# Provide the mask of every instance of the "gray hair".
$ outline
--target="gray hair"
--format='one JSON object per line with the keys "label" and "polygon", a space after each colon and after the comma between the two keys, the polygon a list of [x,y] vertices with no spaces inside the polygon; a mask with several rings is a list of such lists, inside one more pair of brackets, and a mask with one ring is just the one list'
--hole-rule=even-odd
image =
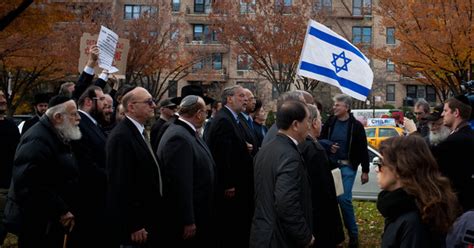
{"label": "gray hair", "polygon": [[45,114],[51,121],[54,117],[54,115],[58,114],[62,114],[66,113],[66,107],[65,103],[62,103],[47,109],[47,112],[46,110]]}
{"label": "gray hair", "polygon": [[304,96],[302,92],[300,91],[289,91],[291,92],[286,92],[281,95],[280,96],[277,101],[277,113],[285,101],[300,101],[301,103],[301,99],[304,99]]}
{"label": "gray hair", "polygon": [[422,99],[424,98],[420,99],[416,102],[415,107],[421,107],[425,113],[429,113],[430,111],[430,106],[428,102],[424,99]]}
{"label": "gray hair", "polygon": [[344,102],[349,109],[351,108],[352,104],[352,99],[349,95],[343,94],[339,94],[335,96],[334,95],[333,101],[338,102]]}
{"label": "gray hair", "polygon": [[203,99],[201,97],[194,95],[189,95],[182,99],[182,100],[179,107],[179,114],[182,115],[190,117],[195,115],[198,111],[204,107],[204,105],[199,103],[199,99]]}
{"label": "gray hair", "polygon": [[59,95],[69,96],[70,97],[72,96],[72,92],[69,92],[68,88],[76,84],[73,82],[66,82],[62,84],[61,85],[59,91]]}
{"label": "gray hair", "polygon": [[307,105],[309,112],[309,118],[311,121],[317,118],[318,118],[319,114],[318,115],[319,111],[318,109],[315,105],[311,104],[309,104]]}
{"label": "gray hair", "polygon": [[235,85],[230,87],[225,88],[223,92],[221,97],[222,99],[222,104],[225,105],[227,104],[227,97],[232,96],[235,94],[236,90],[243,87],[239,85]]}

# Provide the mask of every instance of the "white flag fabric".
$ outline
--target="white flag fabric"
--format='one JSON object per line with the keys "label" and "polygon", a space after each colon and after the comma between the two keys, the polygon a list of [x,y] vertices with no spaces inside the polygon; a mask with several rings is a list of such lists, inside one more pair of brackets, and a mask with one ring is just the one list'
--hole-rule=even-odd
{"label": "white flag fabric", "polygon": [[365,101],[371,90],[373,81],[373,73],[370,67],[368,58],[356,47],[348,41],[327,27],[315,21],[311,20],[309,22],[305,40],[301,54],[298,69],[298,75],[304,76],[310,78],[324,82],[340,88],[342,92],[351,96],[359,100]]}

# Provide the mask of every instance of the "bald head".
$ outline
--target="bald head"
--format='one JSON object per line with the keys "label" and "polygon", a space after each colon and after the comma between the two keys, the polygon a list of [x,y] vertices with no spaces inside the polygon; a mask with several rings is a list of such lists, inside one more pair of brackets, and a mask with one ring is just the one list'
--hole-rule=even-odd
{"label": "bald head", "polygon": [[157,107],[150,93],[144,88],[140,87],[136,87],[136,88],[126,93],[122,99],[122,103],[126,114],[140,123],[143,124],[149,119],[154,116],[154,109]]}
{"label": "bald head", "polygon": [[256,101],[256,97],[255,99],[253,92],[246,88],[244,88],[244,91],[246,96],[248,100],[247,104],[244,110],[244,112],[248,114],[253,112],[255,111]]}

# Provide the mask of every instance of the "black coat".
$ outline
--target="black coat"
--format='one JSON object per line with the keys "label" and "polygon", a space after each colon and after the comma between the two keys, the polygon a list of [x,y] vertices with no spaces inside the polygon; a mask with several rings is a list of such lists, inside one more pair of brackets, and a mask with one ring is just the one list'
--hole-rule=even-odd
{"label": "black coat", "polygon": [[81,232],[81,236],[78,241],[84,244],[89,244],[100,241],[100,230],[103,229],[105,210],[106,186],[105,159],[105,152],[106,136],[98,126],[86,115],[79,111],[81,119],[79,125],[82,135],[82,139],[72,142],[73,150],[77,158],[80,175],[80,202],[78,211],[78,221],[76,229]]}
{"label": "black coat", "polygon": [[158,148],[162,134],[161,135],[161,136],[158,136],[162,127],[167,121],[161,118],[155,121],[155,122],[152,126],[150,132],[150,141],[154,152],[156,152]]}
{"label": "black coat", "polygon": [[255,212],[252,225],[250,240],[250,247],[256,247],[260,248],[269,247],[304,247],[310,243],[312,235],[312,211],[311,194],[309,178],[302,158],[295,143],[288,137],[282,134],[278,134],[274,139],[260,150],[255,159]]}
{"label": "black coat", "polygon": [[10,185],[13,162],[15,154],[16,149],[20,139],[20,135],[17,127],[13,121],[9,119],[0,120],[0,136],[2,140],[0,143],[0,188],[8,189]]}
{"label": "black coat", "polygon": [[245,134],[245,139],[248,143],[252,144],[253,148],[251,155],[254,156],[255,156],[258,151],[259,147],[259,145],[257,137],[254,129],[252,128],[254,127],[250,127],[247,121],[241,112],[238,116],[241,124],[243,128],[243,130]]}
{"label": "black coat", "polygon": [[39,121],[39,117],[40,116],[36,115],[31,118],[25,121],[22,128],[21,133],[21,135],[24,135],[27,131],[28,130],[35,124]]}
{"label": "black coat", "polygon": [[[13,231],[19,231],[19,236],[31,241],[43,238],[47,235],[53,235],[47,231],[60,227],[59,218],[69,211],[75,215],[78,197],[78,171],[75,159],[72,153],[70,145],[62,140],[45,114],[37,124],[32,127],[26,135],[22,136],[16,152],[12,176],[12,181],[5,212],[7,221],[21,220],[17,227],[21,230],[9,230]],[[62,233],[56,233],[55,238],[62,237]],[[38,240],[38,246],[42,246],[43,243]]]}
{"label": "black coat", "polygon": [[[248,243],[248,237],[250,230],[250,224],[254,209],[253,200],[253,164],[252,157],[247,148],[244,130],[237,122],[229,109],[225,106],[217,112],[208,129],[206,140],[216,164],[216,194],[217,214],[222,226],[220,230],[224,233],[218,237],[222,238],[224,243],[238,247],[246,246]],[[230,200],[224,198],[225,189],[235,188],[235,198]]]}
{"label": "black coat", "polygon": [[445,247],[445,235],[437,234],[430,231],[430,226],[423,223],[420,214],[413,197],[408,194],[401,188],[391,192],[383,191],[378,195],[377,208],[381,213],[385,220],[384,232],[382,236],[381,248],[391,248],[395,247],[404,248],[432,248]]}
{"label": "black coat", "polygon": [[157,152],[163,174],[163,203],[166,222],[160,223],[161,225],[165,225],[170,234],[168,238],[179,244],[182,239],[184,225],[196,224],[197,233],[193,240],[194,245],[202,247],[209,247],[212,240],[216,238],[211,233],[211,227],[212,215],[214,212],[214,192],[215,178],[214,171],[215,165],[211,154],[207,146],[201,138],[197,136],[193,129],[181,120],[177,119],[165,132],[160,142]]}
{"label": "black coat", "polygon": [[432,148],[432,152],[436,159],[443,175],[449,178],[454,189],[457,194],[460,203],[463,208],[464,212],[474,208],[474,160],[472,154],[474,150],[474,132],[468,125],[461,128],[454,133],[448,136],[448,138],[436,146]]}
{"label": "black coat", "polygon": [[[349,126],[347,141],[347,148],[349,159],[351,166],[356,171],[360,163],[362,167],[362,171],[368,173],[369,171],[369,158],[367,144],[367,140],[364,127],[358,120],[356,120],[352,114],[350,114],[348,128]],[[332,115],[326,122],[323,126],[319,140],[325,139],[330,140],[334,127],[337,117]]]}
{"label": "black coat", "polygon": [[315,238],[315,247],[335,247],[344,240],[344,235],[340,213],[335,190],[334,182],[325,149],[316,141],[309,137],[299,145],[300,150],[304,159],[311,183],[311,189],[313,212],[313,231]]}
{"label": "black coat", "polygon": [[154,161],[153,156],[142,135],[132,121],[125,117],[114,129],[108,138],[106,146],[106,154],[107,192],[107,212],[110,218],[111,226],[114,236],[121,244],[126,244],[131,242],[131,234],[134,232],[144,228],[148,231],[150,239],[154,240],[157,236],[157,228],[160,224],[159,218],[161,197],[160,190],[161,177],[158,165]]}

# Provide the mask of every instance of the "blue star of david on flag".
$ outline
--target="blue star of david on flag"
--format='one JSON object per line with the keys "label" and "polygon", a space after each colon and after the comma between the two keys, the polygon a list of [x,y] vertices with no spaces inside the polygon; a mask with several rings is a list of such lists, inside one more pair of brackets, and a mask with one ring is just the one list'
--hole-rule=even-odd
{"label": "blue star of david on flag", "polygon": [[308,78],[314,79],[338,87],[343,93],[351,96],[358,100],[365,101],[371,90],[374,76],[370,64],[370,60],[355,46],[343,37],[324,25],[313,20],[309,20],[308,26],[298,68],[298,75]]}
{"label": "blue star of david on flag", "polygon": [[[347,65],[352,61],[351,59],[347,58],[346,59],[345,52],[343,51],[338,55],[332,52],[333,61],[331,61],[331,64],[335,67],[336,71],[336,73],[340,72],[341,70],[348,71]],[[338,60],[341,59],[343,63],[342,66],[338,66]]]}

